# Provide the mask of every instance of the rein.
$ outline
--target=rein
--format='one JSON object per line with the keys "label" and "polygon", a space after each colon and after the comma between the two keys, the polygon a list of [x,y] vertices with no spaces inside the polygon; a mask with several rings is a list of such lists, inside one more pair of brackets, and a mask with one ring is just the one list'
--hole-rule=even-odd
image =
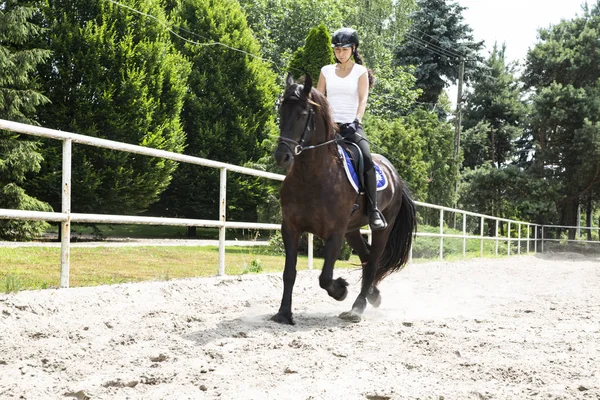
{"label": "rein", "polygon": [[[300,155],[304,150],[309,150],[317,148],[331,143],[337,142],[341,139],[338,138],[314,145],[304,146],[305,141],[307,132],[315,132],[315,112],[313,107],[310,108],[310,115],[307,119],[303,132],[300,138],[300,142],[295,141],[295,140],[279,136],[277,142],[282,143],[288,147],[293,153],[296,156]],[[289,145],[291,144],[295,145],[293,148]],[[311,125],[309,129],[309,124]]]}

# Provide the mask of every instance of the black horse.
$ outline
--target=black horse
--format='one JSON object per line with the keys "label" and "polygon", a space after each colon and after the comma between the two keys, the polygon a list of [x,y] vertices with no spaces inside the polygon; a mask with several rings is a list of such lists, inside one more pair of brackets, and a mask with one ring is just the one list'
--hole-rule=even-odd
{"label": "black horse", "polygon": [[297,83],[288,75],[285,91],[280,108],[280,133],[279,142],[274,155],[277,165],[287,169],[286,177],[282,184],[280,195],[283,221],[281,230],[286,252],[285,268],[283,274],[284,288],[280,310],[272,318],[275,322],[294,324],[292,313],[292,292],[295,281],[299,239],[304,232],[311,232],[325,241],[325,256],[323,269],[319,279],[320,285],[333,298],[340,301],[346,298],[348,283],[342,278],[333,279],[334,264],[339,255],[344,238],[359,256],[362,263],[362,288],[350,311],[341,314],[340,318],[352,321],[359,321],[368,301],[375,307],[379,306],[381,298],[377,285],[390,273],[401,269],[408,261],[413,235],[416,230],[416,210],[407,188],[390,162],[381,155],[373,154],[373,161],[379,165],[389,182],[388,186],[378,193],[378,203],[388,223],[387,229],[373,232],[371,246],[366,242],[360,233],[360,228],[368,224],[365,194],[361,195],[358,202],[360,208],[353,213],[357,194],[347,178],[336,147],[337,126],[332,120],[327,99],[312,87],[312,78],[307,76],[303,85]]}

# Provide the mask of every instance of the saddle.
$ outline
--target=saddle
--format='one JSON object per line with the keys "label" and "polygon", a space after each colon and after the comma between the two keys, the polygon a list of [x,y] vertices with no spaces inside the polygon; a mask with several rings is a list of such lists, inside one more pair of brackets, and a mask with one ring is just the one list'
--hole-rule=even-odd
{"label": "saddle", "polygon": [[[338,153],[343,163],[347,177],[357,193],[359,194],[364,191],[365,186],[364,177],[364,164],[363,155],[358,145],[350,141],[342,140],[338,142]],[[377,182],[377,191],[382,190],[386,188],[388,183],[386,178],[378,164],[374,162],[374,167],[376,172]]]}

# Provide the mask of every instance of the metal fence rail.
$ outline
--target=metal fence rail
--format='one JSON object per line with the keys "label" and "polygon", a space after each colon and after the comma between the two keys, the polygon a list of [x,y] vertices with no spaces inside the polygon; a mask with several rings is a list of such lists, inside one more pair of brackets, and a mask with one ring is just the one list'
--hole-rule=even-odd
{"label": "metal fence rail", "polygon": [[[71,223],[83,223],[134,224],[207,227],[219,229],[219,275],[225,275],[225,230],[234,228],[253,229],[280,230],[280,224],[267,224],[248,222],[226,221],[226,191],[227,171],[282,181],[286,176],[182,154],[61,131],[4,120],[0,119],[0,129],[41,137],[63,141],[62,154],[62,181],[61,212],[47,212],[4,209],[0,209],[0,219],[41,220],[61,223],[61,270],[60,287],[69,287]],[[71,159],[73,143],[161,158],[208,167],[220,169],[219,220],[190,219],[75,213],[71,212]],[[480,239],[480,256],[483,256],[484,240],[495,240],[495,255],[498,255],[499,242],[508,242],[508,255],[511,255],[511,242],[517,242],[517,253],[521,254],[521,242],[526,242],[526,250],[530,253],[530,243],[533,243],[533,251],[537,252],[537,243],[541,240],[542,252],[544,240],[561,240],[544,238],[544,228],[551,227],[506,219],[416,201],[416,206],[439,210],[440,233],[418,233],[417,236],[431,236],[440,238],[439,259],[443,260],[444,253],[443,248],[444,238],[463,238],[463,256],[466,256],[466,243],[468,239]],[[462,214],[462,234],[444,234],[444,212]],[[467,235],[467,216],[479,218],[480,235]],[[484,228],[486,220],[495,220],[495,236],[485,236]],[[309,233],[308,263],[310,269],[313,264],[313,235]],[[507,222],[507,237],[498,236],[500,222]],[[517,227],[518,237],[511,237],[511,224]],[[526,227],[527,236],[521,237],[522,227]],[[541,237],[536,236],[541,228]],[[370,230],[361,231],[370,235]],[[563,228],[578,228],[576,227],[559,227]]]}

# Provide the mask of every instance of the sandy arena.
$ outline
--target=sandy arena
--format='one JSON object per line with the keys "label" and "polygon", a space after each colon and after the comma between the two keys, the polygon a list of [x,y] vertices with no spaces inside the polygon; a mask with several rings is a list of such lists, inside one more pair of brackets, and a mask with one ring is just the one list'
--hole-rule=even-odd
{"label": "sandy arena", "polygon": [[495,260],[414,264],[380,284],[383,301],[379,309],[368,308],[361,323],[342,322],[337,315],[350,309],[359,289],[359,271],[336,270],[336,276],[344,276],[350,283],[348,298],[339,304],[318,287],[318,270],[299,273],[294,292],[295,326],[281,326],[268,320],[278,309],[283,286],[280,274],[246,275],[241,277],[207,278],[83,288],[23,292],[0,296],[0,399],[372,399],[600,399],[600,259],[565,253],[552,255],[520,256]]}

